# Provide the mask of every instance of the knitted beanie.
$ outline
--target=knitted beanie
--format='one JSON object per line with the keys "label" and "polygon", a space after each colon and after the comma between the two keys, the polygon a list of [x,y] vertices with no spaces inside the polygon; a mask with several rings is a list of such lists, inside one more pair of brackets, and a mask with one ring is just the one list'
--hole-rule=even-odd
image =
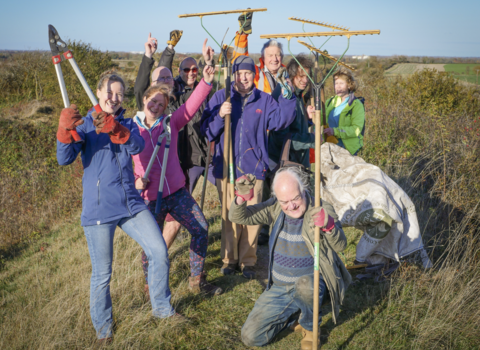
{"label": "knitted beanie", "polygon": [[252,71],[255,76],[256,69],[255,71],[255,65],[253,59],[247,56],[242,55],[236,58],[233,65],[233,73],[234,73],[239,70],[247,70]]}

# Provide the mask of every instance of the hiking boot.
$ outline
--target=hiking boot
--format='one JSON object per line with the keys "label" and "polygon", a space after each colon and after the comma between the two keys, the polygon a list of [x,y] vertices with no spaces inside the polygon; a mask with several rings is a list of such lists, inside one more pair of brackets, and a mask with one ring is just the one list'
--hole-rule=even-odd
{"label": "hiking boot", "polygon": [[108,338],[97,339],[93,347],[95,349],[102,349],[108,347],[113,342],[113,338],[111,337],[106,337]]}
{"label": "hiking boot", "polygon": [[[313,332],[311,331],[305,330],[302,326],[302,330],[303,338],[301,341],[301,350],[311,350],[313,347]],[[317,342],[319,348],[320,346],[320,329],[318,329],[318,337]]]}
{"label": "hiking boot", "polygon": [[224,263],[222,267],[221,268],[220,272],[224,275],[231,275],[236,273],[237,268],[237,264],[230,264]]}
{"label": "hiking boot", "polygon": [[296,333],[301,333],[303,329],[303,327],[297,322],[299,321],[294,321],[296,322],[289,327],[290,329],[291,330]]}
{"label": "hiking boot", "polygon": [[256,273],[253,268],[253,266],[244,266],[242,269],[242,273],[243,277],[244,277],[248,279],[254,279],[256,275]]}
{"label": "hiking boot", "polygon": [[223,291],[221,288],[211,284],[206,281],[206,273],[202,272],[200,275],[189,277],[189,289],[195,293],[204,293],[214,295],[212,296],[220,295]]}

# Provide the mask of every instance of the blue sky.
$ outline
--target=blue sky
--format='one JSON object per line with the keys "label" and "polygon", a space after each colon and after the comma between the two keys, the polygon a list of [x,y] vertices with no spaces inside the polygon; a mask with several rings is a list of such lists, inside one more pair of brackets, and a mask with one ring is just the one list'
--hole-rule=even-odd
{"label": "blue sky", "polygon": [[[480,1],[468,0],[447,1],[443,0],[406,0],[397,2],[376,0],[352,1],[315,1],[309,0],[288,2],[284,1],[244,1],[240,7],[238,2],[184,1],[127,1],[121,0],[105,2],[99,1],[28,1],[16,0],[2,3],[0,14],[0,49],[48,50],[48,24],[54,24],[63,39],[73,39],[91,43],[94,48],[113,51],[142,51],[149,32],[159,40],[160,51],[168,38],[171,29],[182,29],[184,34],[176,49],[180,52],[200,52],[203,40],[208,36],[201,27],[199,18],[178,18],[178,14],[266,7],[269,11],[253,14],[253,33],[249,39],[249,52],[259,52],[264,41],[259,38],[260,34],[302,32],[302,23],[287,20],[292,16],[342,25],[354,30],[381,29],[381,35],[352,37],[348,54],[431,56],[480,57],[480,38],[478,24]],[[220,43],[228,26],[227,39],[232,39],[238,27],[237,14],[203,17],[204,25]],[[346,37],[334,37],[324,46],[331,54],[341,54],[346,47]],[[291,49],[293,53],[306,52],[305,48],[292,39]],[[306,31],[327,31],[321,27],[305,24]],[[325,39],[312,39],[318,47]],[[218,51],[211,39],[210,44]]]}

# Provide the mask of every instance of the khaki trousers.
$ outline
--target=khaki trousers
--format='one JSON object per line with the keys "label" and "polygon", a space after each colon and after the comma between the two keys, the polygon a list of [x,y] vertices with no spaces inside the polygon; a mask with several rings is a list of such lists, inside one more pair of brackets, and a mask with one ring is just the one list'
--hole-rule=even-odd
{"label": "khaki trousers", "polygon": [[[222,244],[221,255],[223,263],[234,264],[238,263],[242,269],[245,266],[255,266],[257,258],[256,256],[258,235],[261,227],[260,225],[248,226],[244,225],[234,224],[228,220],[228,214],[233,198],[230,190],[230,186],[228,186],[227,199],[227,216],[225,234],[222,233]],[[254,189],[254,197],[249,201],[247,201],[247,205],[253,205],[262,202],[263,180],[257,180]],[[238,260],[234,260],[234,236],[233,225],[236,225],[237,231]],[[223,198],[222,187],[223,179],[216,179],[216,183],[221,199]]]}

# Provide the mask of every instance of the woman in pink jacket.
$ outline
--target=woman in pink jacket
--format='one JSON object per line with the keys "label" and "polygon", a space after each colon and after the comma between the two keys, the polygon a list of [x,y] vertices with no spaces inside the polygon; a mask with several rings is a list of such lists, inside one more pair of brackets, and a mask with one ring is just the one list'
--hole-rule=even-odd
{"label": "woman in pink jacket", "polygon": [[[164,112],[169,102],[170,87],[164,84],[152,86],[146,90],[143,96],[144,110],[135,116],[134,120],[138,125],[140,134],[145,140],[145,149],[139,154],[133,156],[135,167],[136,188],[143,190],[142,196],[150,210],[155,217],[160,228],[163,228],[165,218],[168,213],[189,231],[192,237],[190,247],[190,263],[191,275],[189,279],[189,288],[195,292],[205,292],[215,295],[221,294],[222,289],[206,282],[206,275],[204,271],[204,266],[208,243],[208,224],[200,208],[192,196],[185,187],[185,177],[180,165],[177,149],[178,132],[191,120],[211,91],[215,71],[213,67],[207,65],[203,72],[203,78],[187,101],[170,116],[171,140],[163,191],[160,214],[155,215],[155,210],[163,160],[165,141],[163,141],[156,159],[151,169],[148,180],[143,178],[159,136],[163,131],[163,120],[166,116]],[[147,278],[148,261],[143,253],[142,260],[145,274]]]}

